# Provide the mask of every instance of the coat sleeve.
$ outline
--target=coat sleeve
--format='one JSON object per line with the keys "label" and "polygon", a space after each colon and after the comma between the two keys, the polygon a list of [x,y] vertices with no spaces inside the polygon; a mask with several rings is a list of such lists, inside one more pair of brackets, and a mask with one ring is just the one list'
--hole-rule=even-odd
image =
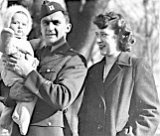
{"label": "coat sleeve", "polygon": [[134,85],[132,97],[131,102],[129,122],[129,125],[133,127],[133,131],[135,135],[136,136],[154,136],[156,130],[160,120],[160,108],[159,110],[160,105],[159,103],[158,96],[154,80],[152,72],[150,67],[146,62],[138,60],[135,65],[133,74],[134,76]]}
{"label": "coat sleeve", "polygon": [[52,106],[62,110],[69,106],[75,100],[79,93],[85,78],[87,71],[87,69],[84,63],[81,58],[77,55],[72,57],[71,57],[64,65],[57,76],[56,80],[55,81],[51,81],[47,80],[40,75],[37,71],[32,71],[28,76],[24,84],[28,89],[29,90],[41,99],[47,103]]}

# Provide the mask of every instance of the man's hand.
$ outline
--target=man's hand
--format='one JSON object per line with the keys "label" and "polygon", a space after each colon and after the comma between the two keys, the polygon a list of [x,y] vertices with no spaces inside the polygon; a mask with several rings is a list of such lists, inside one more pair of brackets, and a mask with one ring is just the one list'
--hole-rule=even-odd
{"label": "man's hand", "polygon": [[17,83],[13,85],[10,89],[9,97],[14,100],[18,102],[28,102],[33,101],[34,97],[35,97],[28,89],[23,86],[23,84],[19,83]]}
{"label": "man's hand", "polygon": [[122,131],[117,134],[117,136],[134,136],[133,132],[133,128],[131,126],[128,128],[126,128],[122,130]]}
{"label": "man's hand", "polygon": [[22,74],[25,78],[31,71],[35,70],[34,69],[31,62],[35,61],[34,60],[34,57],[31,56],[27,54],[25,57],[20,57],[20,59],[18,59],[16,64],[15,67],[15,71],[18,71],[16,72],[21,71]]}
{"label": "man's hand", "polygon": [[33,62],[34,57],[33,57],[29,55],[24,56],[26,57],[15,58],[17,57],[13,56],[2,55],[2,59],[4,64],[7,69],[12,71],[16,73],[20,76],[25,77],[33,70],[34,70],[34,69],[31,62]]}

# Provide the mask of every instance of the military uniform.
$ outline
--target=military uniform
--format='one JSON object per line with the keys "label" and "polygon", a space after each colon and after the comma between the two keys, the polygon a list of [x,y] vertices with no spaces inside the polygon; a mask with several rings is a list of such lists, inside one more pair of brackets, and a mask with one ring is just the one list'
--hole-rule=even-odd
{"label": "military uniform", "polygon": [[[36,52],[36,56],[40,62],[39,66],[38,71],[32,71],[27,77],[25,81],[24,86],[35,95],[39,98],[38,99],[32,116],[31,123],[27,136],[63,136],[64,122],[64,112],[75,100],[79,94],[87,71],[85,59],[68,46],[68,45],[65,41],[61,39],[61,40],[57,42],[55,46],[43,46],[35,51]],[[13,132],[12,136],[18,136],[20,131],[17,131],[17,126],[14,126]],[[41,43],[39,42],[32,42],[33,47],[39,47],[36,45]],[[53,49],[56,45],[57,49]]]}

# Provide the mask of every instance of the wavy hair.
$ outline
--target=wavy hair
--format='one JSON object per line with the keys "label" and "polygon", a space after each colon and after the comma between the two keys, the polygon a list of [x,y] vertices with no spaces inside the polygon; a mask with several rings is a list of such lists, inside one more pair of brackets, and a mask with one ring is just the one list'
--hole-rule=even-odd
{"label": "wavy hair", "polygon": [[94,24],[100,29],[104,29],[108,27],[110,27],[113,31],[114,29],[115,34],[118,35],[119,39],[118,43],[119,45],[120,50],[123,51],[131,51],[131,45],[135,42],[135,38],[134,37],[130,26],[127,22],[123,17],[122,15],[114,12],[108,12],[104,14],[101,14],[95,17]]}

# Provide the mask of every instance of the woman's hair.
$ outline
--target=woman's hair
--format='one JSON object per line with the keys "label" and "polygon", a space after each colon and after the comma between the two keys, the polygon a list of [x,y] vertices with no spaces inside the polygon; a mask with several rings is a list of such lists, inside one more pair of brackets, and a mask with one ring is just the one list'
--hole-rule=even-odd
{"label": "woman's hair", "polygon": [[118,35],[119,39],[119,47],[121,51],[131,51],[131,43],[132,45],[135,41],[134,36],[133,38],[133,34],[129,25],[122,16],[123,15],[113,12],[108,12],[104,14],[101,14],[95,17],[94,24],[96,24],[97,25],[99,29],[104,29],[108,27],[115,31],[115,34]]}

